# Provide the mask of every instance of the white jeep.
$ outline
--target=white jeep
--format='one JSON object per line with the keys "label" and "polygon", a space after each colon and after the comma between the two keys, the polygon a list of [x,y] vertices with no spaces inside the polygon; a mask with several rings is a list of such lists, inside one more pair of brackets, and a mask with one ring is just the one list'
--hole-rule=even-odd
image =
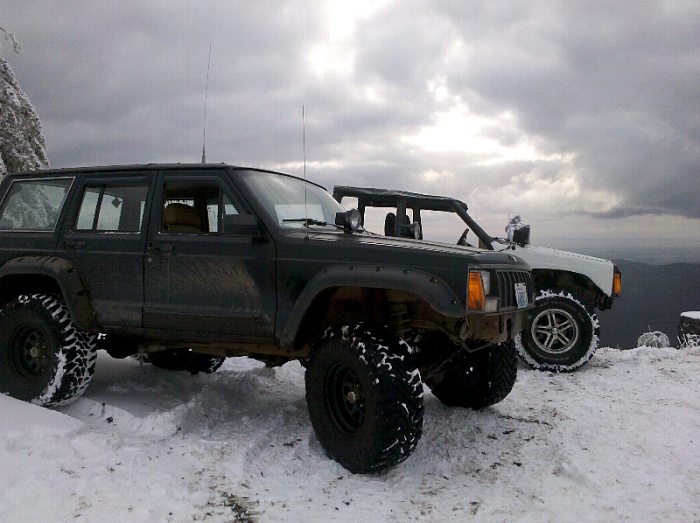
{"label": "white jeep", "polygon": [[[614,298],[621,293],[621,272],[611,261],[570,252],[534,246],[529,243],[529,226],[522,224],[519,215],[512,219],[506,228],[506,238],[497,238],[487,234],[469,214],[467,204],[452,198],[381,189],[335,186],[334,196],[341,204],[344,198],[356,199],[356,206],[364,219],[369,208],[388,210],[384,222],[384,235],[404,237],[411,241],[423,241],[424,226],[437,213],[454,213],[463,221],[466,228],[456,243],[468,249],[485,249],[513,253],[530,265],[533,273],[536,295],[535,307],[529,312],[529,326],[515,338],[516,348],[522,360],[532,367],[541,370],[560,372],[574,371],[588,362],[599,346],[600,325],[595,310],[605,310],[611,308]],[[469,230],[477,237],[476,246],[468,243]]]}

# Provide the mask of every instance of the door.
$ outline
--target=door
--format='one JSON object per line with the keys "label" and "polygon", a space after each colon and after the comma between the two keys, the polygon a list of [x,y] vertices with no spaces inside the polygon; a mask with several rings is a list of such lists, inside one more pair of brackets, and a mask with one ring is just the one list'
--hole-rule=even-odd
{"label": "door", "polygon": [[[252,220],[250,211],[244,204],[224,171],[199,171],[195,174],[181,171],[161,174],[156,193],[158,204],[153,206],[153,217],[149,233],[145,270],[145,296],[144,319],[146,328],[155,331],[168,331],[167,337],[206,341],[271,342],[274,336],[276,306],[274,244]],[[248,218],[253,227],[232,229],[227,225],[241,218]]]}
{"label": "door", "polygon": [[77,268],[90,296],[91,302],[101,324],[106,327],[141,328],[144,293],[143,274],[146,232],[145,212],[151,184],[148,178],[139,173],[120,172],[118,177],[110,178],[108,173],[93,177],[87,177],[77,196],[73,200],[64,228],[64,233],[57,246],[57,255],[72,261]]}

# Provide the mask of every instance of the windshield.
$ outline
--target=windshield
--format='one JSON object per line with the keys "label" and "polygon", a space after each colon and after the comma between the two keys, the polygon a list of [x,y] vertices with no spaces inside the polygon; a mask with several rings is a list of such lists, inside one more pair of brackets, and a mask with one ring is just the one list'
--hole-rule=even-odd
{"label": "windshield", "polygon": [[329,227],[335,229],[335,221],[336,213],[346,211],[329,193],[320,187],[297,178],[286,175],[268,172],[248,171],[241,171],[241,178],[279,226],[286,228],[297,228],[308,226]]}

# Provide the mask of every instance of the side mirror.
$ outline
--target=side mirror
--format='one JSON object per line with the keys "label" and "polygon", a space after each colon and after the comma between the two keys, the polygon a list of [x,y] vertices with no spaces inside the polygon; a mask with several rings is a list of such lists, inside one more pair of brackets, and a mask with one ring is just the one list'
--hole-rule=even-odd
{"label": "side mirror", "polygon": [[223,233],[239,236],[259,236],[260,230],[256,219],[254,216],[247,214],[233,214],[224,216],[223,227]]}
{"label": "side mirror", "polygon": [[513,242],[520,246],[524,246],[530,243],[530,225],[524,225],[520,228],[513,231]]}
{"label": "side mirror", "polygon": [[360,213],[357,209],[352,209],[349,211],[336,213],[335,221],[335,225],[342,227],[346,233],[352,233],[357,231],[362,224],[362,217]]}

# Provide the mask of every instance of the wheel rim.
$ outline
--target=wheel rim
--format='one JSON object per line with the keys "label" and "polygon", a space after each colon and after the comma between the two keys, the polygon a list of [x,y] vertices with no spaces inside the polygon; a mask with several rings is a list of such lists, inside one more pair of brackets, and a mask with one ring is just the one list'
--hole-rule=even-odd
{"label": "wheel rim", "polygon": [[574,317],[568,312],[562,309],[545,309],[536,316],[532,323],[531,331],[534,342],[539,349],[545,352],[553,354],[559,354],[568,351],[577,344],[580,336],[580,329]]}
{"label": "wheel rim", "polygon": [[358,375],[348,366],[337,364],[327,374],[325,387],[326,393],[326,408],[331,419],[338,430],[344,434],[349,435],[354,434],[363,424],[366,410],[365,397]]}
{"label": "wheel rim", "polygon": [[44,333],[32,327],[26,327],[19,330],[14,336],[11,344],[12,350],[11,358],[13,366],[18,373],[24,376],[41,376],[45,371],[48,365],[50,352],[48,342]]}

